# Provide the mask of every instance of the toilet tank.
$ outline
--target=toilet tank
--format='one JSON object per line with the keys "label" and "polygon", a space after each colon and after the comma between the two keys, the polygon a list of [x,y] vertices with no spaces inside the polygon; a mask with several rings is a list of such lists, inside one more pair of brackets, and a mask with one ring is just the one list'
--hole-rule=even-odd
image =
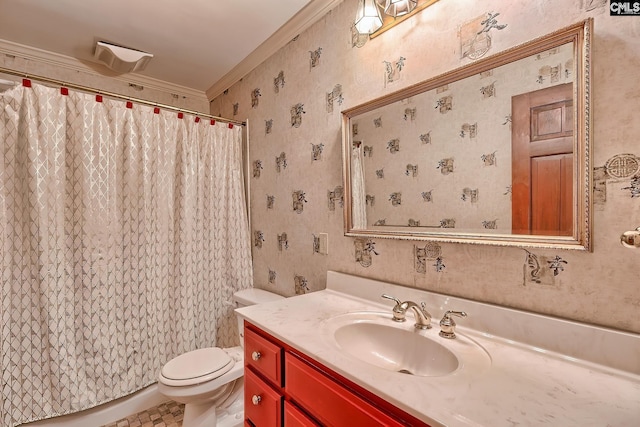
{"label": "toilet tank", "polygon": [[[247,306],[264,303],[277,300],[283,299],[285,297],[265,290],[254,288],[250,288],[235,292],[233,297],[236,308],[246,307]],[[236,313],[238,324],[238,331],[240,339],[240,345],[244,348],[244,318]]]}

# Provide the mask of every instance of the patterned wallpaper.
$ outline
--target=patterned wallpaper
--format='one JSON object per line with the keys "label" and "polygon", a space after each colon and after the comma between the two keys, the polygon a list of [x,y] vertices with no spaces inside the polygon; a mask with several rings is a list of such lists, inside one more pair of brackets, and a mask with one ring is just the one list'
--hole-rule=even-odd
{"label": "patterned wallpaper", "polygon": [[[345,0],[318,22],[297,37],[210,104],[212,114],[250,120],[251,206],[255,286],[289,296],[324,289],[329,269],[468,298],[633,331],[640,332],[640,293],[637,286],[640,252],[623,248],[619,242],[620,233],[640,226],[640,149],[635,138],[640,126],[634,115],[640,106],[640,92],[632,77],[640,65],[640,25],[633,18],[609,16],[607,0],[565,0],[529,2],[523,0],[441,1],[371,41],[352,32],[357,0]],[[594,17],[592,104],[594,121],[593,147],[594,183],[594,252],[514,248],[344,237],[343,224],[341,111],[577,22],[588,17]],[[455,124],[459,144],[470,144],[476,119],[464,119]],[[458,185],[453,193],[461,199],[466,186],[472,191],[459,209],[469,209],[476,184]],[[551,79],[560,61],[549,61],[537,76],[542,80]],[[328,233],[328,255],[319,254],[319,233]],[[501,198],[507,190],[505,181],[492,182]],[[442,93],[442,108],[458,101]],[[497,167],[503,168],[502,150],[496,150]],[[475,138],[485,137],[486,128],[478,125]],[[494,79],[487,77],[482,85],[488,92]],[[436,170],[444,155],[429,160]],[[391,203],[387,194],[375,203]],[[428,134],[429,129],[416,129],[417,135]],[[486,214],[477,219],[490,220],[497,217]],[[494,150],[485,150],[477,155],[491,155]],[[483,200],[486,192],[480,191],[477,200]]]}
{"label": "patterned wallpaper", "polygon": [[573,81],[573,49],[570,43],[519,61],[493,69],[358,116],[352,120],[352,138],[362,151],[366,193],[367,224],[438,228],[446,226],[459,230],[511,232],[511,97],[517,95]]}
{"label": "patterned wallpaper", "polygon": [[[32,57],[25,58],[17,55],[0,53],[0,66],[30,75],[42,76],[66,82],[102,90],[133,98],[137,98],[194,111],[205,112],[209,109],[205,94],[197,97],[197,91],[172,93],[180,88],[171,85],[167,87],[160,83],[146,87],[140,84],[133,83],[127,79],[127,74],[116,77],[108,77],[88,67],[86,71],[81,71],[82,67],[62,66],[54,60],[50,61]],[[2,74],[1,79],[21,82],[22,77]]]}

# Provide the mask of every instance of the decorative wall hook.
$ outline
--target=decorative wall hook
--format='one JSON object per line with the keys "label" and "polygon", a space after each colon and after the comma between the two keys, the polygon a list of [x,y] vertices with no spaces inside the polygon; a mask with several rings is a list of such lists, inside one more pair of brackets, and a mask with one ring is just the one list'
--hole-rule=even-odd
{"label": "decorative wall hook", "polygon": [[634,230],[625,232],[621,235],[620,239],[622,245],[628,248],[636,249],[640,248],[640,226]]}

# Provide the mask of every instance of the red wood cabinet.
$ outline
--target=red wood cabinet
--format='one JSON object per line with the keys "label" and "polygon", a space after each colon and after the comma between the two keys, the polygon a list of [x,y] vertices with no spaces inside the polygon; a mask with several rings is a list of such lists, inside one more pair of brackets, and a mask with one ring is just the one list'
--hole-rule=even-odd
{"label": "red wood cabinet", "polygon": [[251,370],[247,369],[245,372],[245,418],[249,420],[256,426],[278,426],[282,425],[282,408],[283,396],[280,390],[274,388],[269,384],[261,379]]}
{"label": "red wood cabinet", "polygon": [[244,340],[245,344],[245,364],[252,367],[257,372],[265,377],[273,384],[279,387],[282,386],[282,358],[283,348],[250,329],[245,329],[245,336]]}
{"label": "red wood cabinet", "polygon": [[378,427],[399,427],[404,426],[391,416],[384,413],[340,384],[330,377],[319,371],[291,353],[285,355],[286,389],[291,399],[303,407],[324,425],[336,426],[340,425]]}
{"label": "red wood cabinet", "polygon": [[245,322],[245,424],[255,427],[316,427],[320,426],[335,427],[429,427],[428,425],[362,388],[303,354],[272,337],[253,325]]}
{"label": "red wood cabinet", "polygon": [[295,405],[285,400],[284,405],[284,414],[285,412],[284,420],[285,426],[290,427],[317,427],[321,426],[303,412]]}

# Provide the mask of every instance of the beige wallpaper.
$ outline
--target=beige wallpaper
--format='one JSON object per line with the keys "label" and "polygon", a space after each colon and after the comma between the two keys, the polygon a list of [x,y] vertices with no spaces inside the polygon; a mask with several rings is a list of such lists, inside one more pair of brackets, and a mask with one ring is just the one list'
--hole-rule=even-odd
{"label": "beige wallpaper", "polygon": [[439,228],[448,222],[458,231],[510,233],[511,227],[511,100],[513,96],[574,81],[573,48],[571,43],[489,70],[355,117],[351,121],[353,142],[361,145],[366,193],[366,215],[369,228],[373,225]]}
{"label": "beige wallpaper", "polygon": [[[25,58],[11,54],[4,53],[0,49],[0,66],[12,70],[32,75],[45,77],[65,82],[114,93],[124,96],[146,100],[189,110],[203,112],[208,110],[206,95],[196,96],[197,92],[188,90],[192,93],[178,93],[178,87],[166,87],[160,82],[153,87],[149,87],[129,81],[126,74],[116,78],[101,74],[101,72],[92,70],[89,66],[66,67],[46,60],[41,61],[33,58]],[[20,77],[0,73],[0,79],[21,82]],[[113,74],[107,69],[106,73]]]}
{"label": "beige wallpaper", "polygon": [[[601,325],[640,332],[639,252],[621,247],[619,234],[640,226],[640,145],[636,139],[640,126],[635,116],[640,106],[640,89],[633,78],[640,66],[640,19],[609,16],[607,0],[508,0],[443,0],[372,41],[352,36],[351,27],[358,2],[347,0],[211,103],[211,113],[250,120],[251,202],[255,286],[288,295],[323,289],[329,269]],[[589,17],[594,17],[592,104],[594,121],[593,145],[594,177],[594,251],[529,250],[459,244],[440,245],[377,239],[370,241],[343,237],[340,111],[574,23]],[[328,233],[328,256],[316,252],[319,233]]]}

